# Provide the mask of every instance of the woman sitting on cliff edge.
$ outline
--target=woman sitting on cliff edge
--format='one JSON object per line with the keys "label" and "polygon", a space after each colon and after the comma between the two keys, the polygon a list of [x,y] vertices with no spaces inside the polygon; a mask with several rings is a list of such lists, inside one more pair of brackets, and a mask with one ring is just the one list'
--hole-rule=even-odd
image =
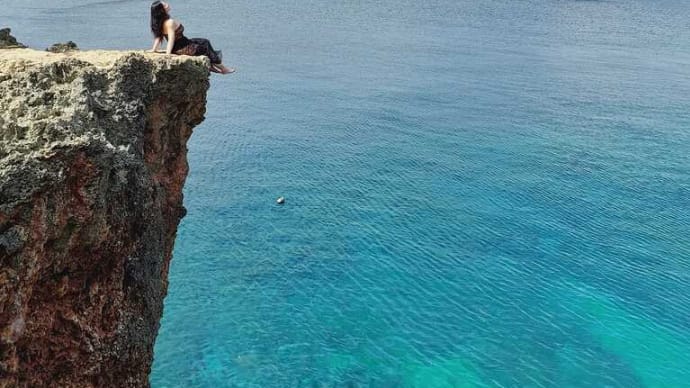
{"label": "woman sitting on cliff edge", "polygon": [[152,52],[157,52],[160,45],[165,37],[167,40],[166,54],[172,54],[198,56],[207,56],[211,62],[210,70],[217,73],[226,74],[233,73],[235,69],[226,67],[222,63],[222,53],[213,49],[209,40],[201,38],[196,38],[190,39],[184,36],[184,28],[181,23],[171,18],[169,13],[171,8],[167,2],[159,1],[154,1],[151,6],[151,30],[154,36],[154,40]]}

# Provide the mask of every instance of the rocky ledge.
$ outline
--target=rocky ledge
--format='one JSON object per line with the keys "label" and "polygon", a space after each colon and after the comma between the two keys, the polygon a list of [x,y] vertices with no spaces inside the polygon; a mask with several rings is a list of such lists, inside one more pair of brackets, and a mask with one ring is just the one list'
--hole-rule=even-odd
{"label": "rocky ledge", "polygon": [[136,52],[90,51],[56,54],[26,49],[0,50],[0,387],[132,387],[147,386],[153,350],[167,288],[167,275],[178,224],[185,211],[182,205],[182,189],[188,172],[186,143],[196,125],[204,119],[209,72],[206,57],[184,57]]}

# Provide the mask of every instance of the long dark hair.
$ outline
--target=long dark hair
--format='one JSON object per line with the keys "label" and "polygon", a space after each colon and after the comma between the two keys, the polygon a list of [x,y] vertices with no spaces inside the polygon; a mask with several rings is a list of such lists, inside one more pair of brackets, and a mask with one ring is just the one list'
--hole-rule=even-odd
{"label": "long dark hair", "polygon": [[157,38],[163,37],[162,28],[164,22],[170,18],[168,14],[165,10],[163,2],[159,1],[154,1],[151,6],[151,15],[150,24],[153,35]]}

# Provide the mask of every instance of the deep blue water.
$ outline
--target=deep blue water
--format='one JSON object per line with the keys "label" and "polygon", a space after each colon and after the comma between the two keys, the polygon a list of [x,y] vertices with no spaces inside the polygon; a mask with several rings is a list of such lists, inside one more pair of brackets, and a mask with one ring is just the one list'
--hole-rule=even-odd
{"label": "deep blue water", "polygon": [[[206,121],[196,129],[189,146],[190,173],[185,190],[186,217],[180,225],[151,381],[154,387],[690,387],[690,2],[664,0],[576,1],[557,0],[473,1],[467,0],[318,2],[309,0],[205,1],[172,2],[173,14],[184,22],[188,36],[209,37],[238,74],[212,78]],[[11,1],[0,8],[0,23],[10,22],[19,40],[37,48],[71,39],[84,48],[148,48],[147,1]],[[274,204],[278,195],[287,197],[284,207]]]}

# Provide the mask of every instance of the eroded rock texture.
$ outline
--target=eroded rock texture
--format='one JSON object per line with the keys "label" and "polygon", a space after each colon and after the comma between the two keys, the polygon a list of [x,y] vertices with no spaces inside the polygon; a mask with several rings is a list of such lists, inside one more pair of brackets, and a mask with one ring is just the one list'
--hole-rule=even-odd
{"label": "eroded rock texture", "polygon": [[90,387],[147,386],[154,344],[167,288],[167,274],[178,223],[183,215],[182,188],[187,174],[186,143],[196,125],[203,121],[208,83],[207,59],[127,52],[80,52],[67,55],[19,49],[0,51],[0,387]]}
{"label": "eroded rock texture", "polygon": [[9,48],[25,48],[27,47],[17,41],[16,38],[11,35],[11,28],[2,28],[0,31],[0,49]]}

